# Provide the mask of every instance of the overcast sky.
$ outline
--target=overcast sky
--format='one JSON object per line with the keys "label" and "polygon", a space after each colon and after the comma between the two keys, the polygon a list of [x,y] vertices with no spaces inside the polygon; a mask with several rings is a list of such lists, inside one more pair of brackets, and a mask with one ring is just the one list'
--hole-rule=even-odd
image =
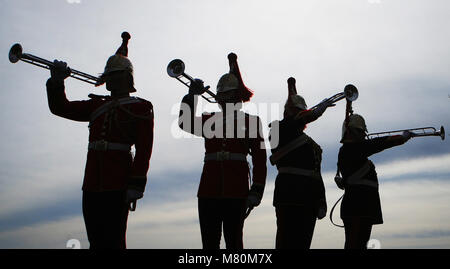
{"label": "overcast sky", "polygon": [[[450,33],[450,2],[443,0],[334,0],[286,1],[245,0],[211,1],[203,0],[175,1],[44,0],[40,1],[0,0],[0,49],[4,54],[0,67],[0,123],[2,136],[0,147],[0,248],[65,248],[68,239],[78,239],[84,249],[88,246],[81,210],[81,188],[86,158],[88,132],[87,123],[73,122],[52,115],[48,109],[45,86],[49,71],[21,62],[11,65],[6,55],[14,43],[21,43],[25,52],[50,60],[57,59],[67,61],[70,67],[94,75],[102,72],[107,59],[119,47],[121,31],[130,32],[129,57],[135,68],[136,95],[151,101],[155,109],[155,138],[145,197],[139,201],[137,211],[130,214],[128,225],[128,248],[201,248],[196,196],[202,165],[204,148],[202,139],[180,138],[176,126],[179,104],[187,88],[166,74],[166,65],[174,58],[181,58],[186,64],[186,73],[201,79],[214,90],[221,75],[228,72],[227,53],[236,52],[244,81],[256,94],[244,110],[260,116],[265,124],[280,118],[287,93],[287,78],[296,77],[298,90],[310,107],[343,90],[346,84],[353,83],[359,89],[359,99],[353,103],[354,112],[364,116],[370,132],[376,132],[429,126],[450,128]],[[380,191],[385,224],[373,227],[372,238],[380,241],[382,248],[450,248],[450,148],[448,135],[445,142],[436,137],[414,138],[404,145],[373,156],[380,182]],[[329,209],[342,193],[333,183],[346,102],[341,101],[305,130],[324,149],[322,167]],[[276,221],[272,200],[276,171],[269,163],[267,186],[261,206],[254,210],[245,224],[244,243],[246,248],[274,248]],[[343,248],[345,231],[332,225],[327,217],[317,223],[312,248]],[[107,94],[104,86],[97,88],[69,77],[65,83],[69,100],[87,99],[88,93]],[[204,111],[218,109],[203,102],[199,106]],[[340,221],[337,213],[333,219]]]}

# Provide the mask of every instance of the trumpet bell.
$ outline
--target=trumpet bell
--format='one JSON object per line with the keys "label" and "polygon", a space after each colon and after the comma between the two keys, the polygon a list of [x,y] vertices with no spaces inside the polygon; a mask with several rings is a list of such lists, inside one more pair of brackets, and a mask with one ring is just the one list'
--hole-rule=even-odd
{"label": "trumpet bell", "polygon": [[344,91],[345,98],[349,101],[354,101],[358,98],[359,94],[357,89],[354,85],[350,84],[349,84],[345,86]]}
{"label": "trumpet bell", "polygon": [[183,61],[179,59],[174,59],[168,64],[167,68],[167,72],[170,77],[176,78],[180,76],[184,73],[185,67],[185,65]]}
{"label": "trumpet bell", "polygon": [[22,51],[23,51],[22,47],[19,43],[15,43],[11,48],[9,52],[9,59],[11,63],[15,63],[19,61],[22,57]]}

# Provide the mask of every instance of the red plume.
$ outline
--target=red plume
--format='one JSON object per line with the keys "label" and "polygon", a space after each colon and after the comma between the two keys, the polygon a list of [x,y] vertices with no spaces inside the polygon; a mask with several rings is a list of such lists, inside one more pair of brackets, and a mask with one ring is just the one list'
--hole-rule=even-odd
{"label": "red plume", "polygon": [[248,88],[247,88],[243,82],[239,68],[237,61],[237,55],[234,53],[230,53],[228,56],[229,63],[230,69],[230,73],[231,73],[236,76],[239,82],[239,92],[241,96],[241,100],[244,102],[248,102],[253,95],[253,91],[252,91]]}
{"label": "red plume", "polygon": [[116,52],[116,55],[121,55],[127,57],[128,55],[128,42],[131,37],[129,33],[127,32],[123,32],[121,35],[122,40],[122,44],[121,45]]}
{"label": "red plume", "polygon": [[297,94],[296,85],[295,86],[296,81],[295,78],[291,77],[287,80],[288,86],[288,99],[291,95],[295,95]]}

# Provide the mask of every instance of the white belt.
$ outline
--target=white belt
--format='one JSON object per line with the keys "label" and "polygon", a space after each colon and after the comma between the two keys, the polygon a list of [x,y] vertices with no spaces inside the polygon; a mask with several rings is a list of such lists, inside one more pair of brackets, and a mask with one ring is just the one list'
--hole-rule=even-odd
{"label": "white belt", "polygon": [[298,175],[316,178],[320,178],[319,173],[314,170],[310,170],[294,167],[281,167],[279,168],[278,169],[279,173],[290,174]]}
{"label": "white belt", "polygon": [[88,149],[89,150],[95,150],[100,151],[113,150],[126,151],[130,151],[131,149],[131,145],[128,144],[114,143],[103,140],[101,140],[97,141],[89,142]]}
{"label": "white belt", "polygon": [[370,186],[368,187],[378,188],[379,186],[378,182],[376,181],[371,180],[367,179],[357,179],[351,180],[347,179],[346,184],[352,186],[359,185]]}
{"label": "white belt", "polygon": [[222,161],[226,160],[241,161],[247,161],[246,156],[246,154],[240,153],[234,153],[223,151],[219,152],[209,153],[205,154],[204,161]]}

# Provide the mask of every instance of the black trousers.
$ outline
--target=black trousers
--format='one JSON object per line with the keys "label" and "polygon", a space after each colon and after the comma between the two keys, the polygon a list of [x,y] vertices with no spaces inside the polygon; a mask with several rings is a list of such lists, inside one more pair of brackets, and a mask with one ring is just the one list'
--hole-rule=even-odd
{"label": "black trousers", "polygon": [[83,191],[83,198],[82,202],[83,214],[88,238],[90,245],[90,249],[126,249],[126,235],[128,212],[129,205],[125,203],[125,191],[93,192]]}
{"label": "black trousers", "polygon": [[345,244],[344,249],[367,249],[367,244],[370,238],[371,233],[373,224],[369,219],[363,218],[354,217],[350,218],[345,218],[343,219],[345,230]]}
{"label": "black trousers", "polygon": [[243,234],[244,218],[246,207],[246,199],[198,198],[198,210],[201,234],[203,249],[220,249],[220,242],[222,233],[222,224],[223,226],[224,237],[227,249],[243,249]]}
{"label": "black trousers", "polygon": [[307,207],[287,205],[280,205],[275,208],[276,212],[277,222],[276,245],[276,249],[309,249],[311,244],[316,221],[316,215],[313,210]]}

